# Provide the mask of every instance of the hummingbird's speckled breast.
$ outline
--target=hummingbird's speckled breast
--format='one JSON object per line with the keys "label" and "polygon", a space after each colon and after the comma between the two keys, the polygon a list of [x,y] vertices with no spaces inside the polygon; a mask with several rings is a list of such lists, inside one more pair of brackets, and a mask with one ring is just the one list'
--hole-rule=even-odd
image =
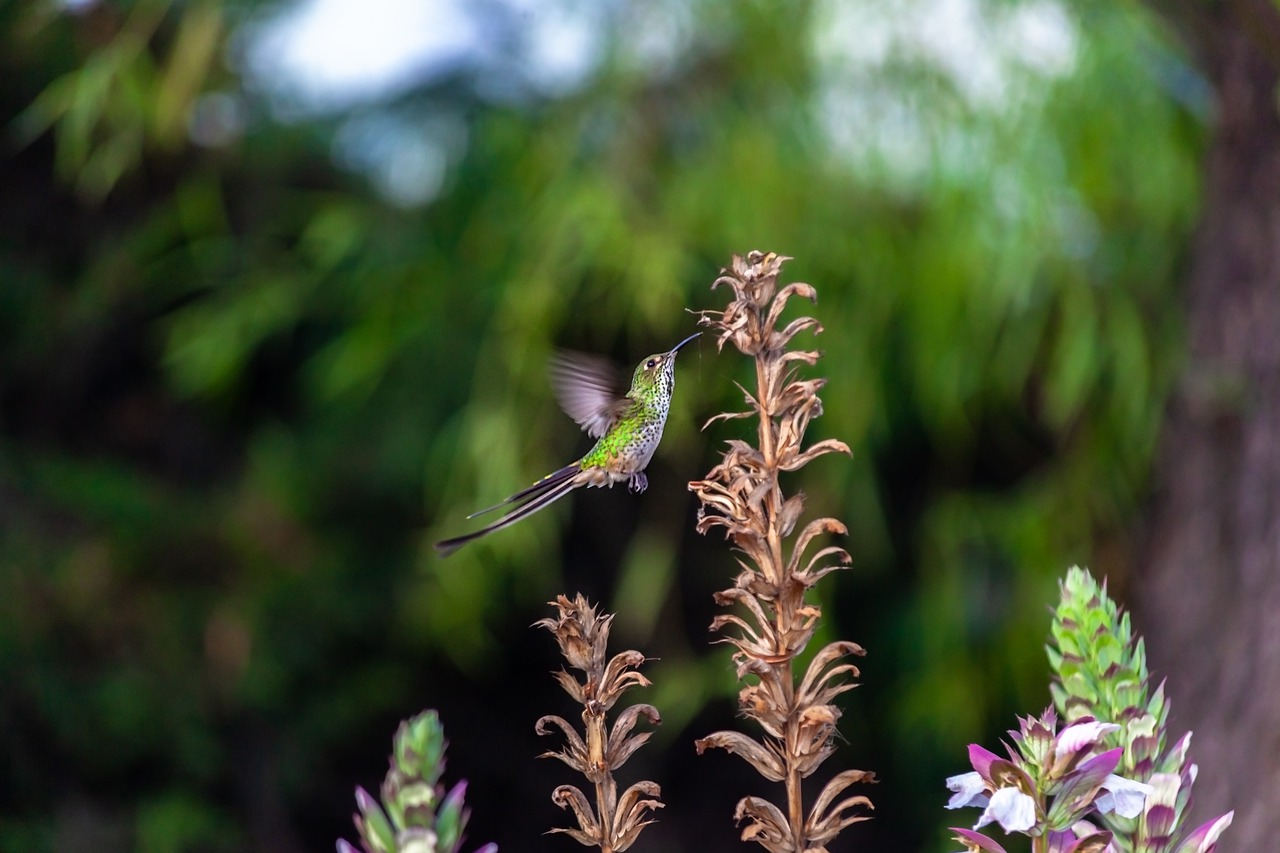
{"label": "hummingbird's speckled breast", "polygon": [[634,413],[630,413],[597,441],[594,447],[583,456],[579,464],[585,472],[598,472],[599,476],[589,476],[587,485],[603,486],[629,479],[632,475],[645,470],[660,443],[665,423],[668,407],[662,404],[650,405],[636,404]]}

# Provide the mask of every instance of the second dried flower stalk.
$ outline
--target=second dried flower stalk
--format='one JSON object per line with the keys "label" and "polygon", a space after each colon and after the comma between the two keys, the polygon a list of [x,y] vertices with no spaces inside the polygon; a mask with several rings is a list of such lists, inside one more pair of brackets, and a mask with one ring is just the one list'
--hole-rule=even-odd
{"label": "second dried flower stalk", "polygon": [[549,715],[537,720],[536,731],[544,735],[557,727],[567,740],[562,750],[544,753],[542,757],[556,757],[585,776],[594,785],[594,808],[582,790],[573,785],[562,785],[553,792],[553,802],[574,812],[579,828],[558,828],[550,831],[566,833],[585,846],[596,846],[604,853],[619,853],[628,849],[648,823],[648,813],[661,807],[659,785],[650,781],[637,782],[619,796],[613,774],[650,736],[650,732],[632,732],[642,716],[652,725],[661,722],[654,706],[640,703],[626,708],[609,730],[606,715],[626,690],[634,686],[646,687],[651,682],[634,669],[645,661],[642,653],[630,649],[609,658],[606,650],[613,615],[599,615],[580,593],[571,601],[562,594],[553,604],[559,616],[538,621],[537,625],[552,632],[569,667],[582,672],[582,681],[565,669],[555,674],[558,681],[574,700],[582,705],[583,735],[561,716]]}

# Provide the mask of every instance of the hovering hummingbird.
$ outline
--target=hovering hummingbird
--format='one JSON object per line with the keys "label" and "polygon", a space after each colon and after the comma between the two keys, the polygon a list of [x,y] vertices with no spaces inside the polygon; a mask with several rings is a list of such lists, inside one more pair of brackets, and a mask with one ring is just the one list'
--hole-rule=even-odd
{"label": "hovering hummingbird", "polygon": [[473,540],[506,527],[542,509],[580,486],[601,487],[627,481],[629,490],[638,494],[648,487],[644,471],[659,444],[668,414],[674,385],[674,363],[679,350],[701,334],[696,332],[667,352],[650,355],[634,369],[630,390],[620,398],[614,366],[602,359],[578,354],[561,354],[551,361],[552,385],[561,407],[597,442],[582,458],[548,475],[500,503],[467,516],[473,518],[514,503],[515,507],[491,524],[471,533],[435,543],[436,550],[444,557]]}

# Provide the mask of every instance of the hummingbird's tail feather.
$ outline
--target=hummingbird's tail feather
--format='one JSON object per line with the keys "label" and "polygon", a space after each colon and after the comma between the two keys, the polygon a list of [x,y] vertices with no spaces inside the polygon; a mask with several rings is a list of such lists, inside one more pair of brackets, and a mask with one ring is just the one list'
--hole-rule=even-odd
{"label": "hummingbird's tail feather", "polygon": [[[474,532],[435,543],[435,548],[442,557],[452,553],[462,546],[476,539],[511,525],[549,505],[575,489],[580,483],[572,478],[572,474],[580,470],[575,466],[569,466],[521,493],[525,495],[534,494],[531,498],[494,522]],[[550,477],[557,477],[557,481],[552,485],[543,485],[549,481]],[[569,476],[558,477],[566,471],[571,471]],[[517,500],[514,496],[503,504]],[[537,493],[533,492],[535,488],[541,490]]]}
{"label": "hummingbird's tail feather", "polygon": [[582,470],[580,464],[575,462],[547,475],[526,488],[521,490],[495,505],[476,511],[468,515],[466,519],[472,519],[513,503],[519,502],[533,497],[557,486],[566,480],[571,478]]}

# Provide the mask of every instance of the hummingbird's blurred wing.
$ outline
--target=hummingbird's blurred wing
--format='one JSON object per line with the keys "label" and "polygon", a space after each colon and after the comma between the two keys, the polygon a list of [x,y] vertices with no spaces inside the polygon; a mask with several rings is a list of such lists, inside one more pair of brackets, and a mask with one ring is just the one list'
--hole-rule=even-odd
{"label": "hummingbird's blurred wing", "polygon": [[627,405],[624,391],[620,388],[618,371],[612,363],[605,359],[580,353],[563,351],[555,354],[551,360],[549,369],[554,393],[565,412],[593,438],[599,438],[615,424]]}

